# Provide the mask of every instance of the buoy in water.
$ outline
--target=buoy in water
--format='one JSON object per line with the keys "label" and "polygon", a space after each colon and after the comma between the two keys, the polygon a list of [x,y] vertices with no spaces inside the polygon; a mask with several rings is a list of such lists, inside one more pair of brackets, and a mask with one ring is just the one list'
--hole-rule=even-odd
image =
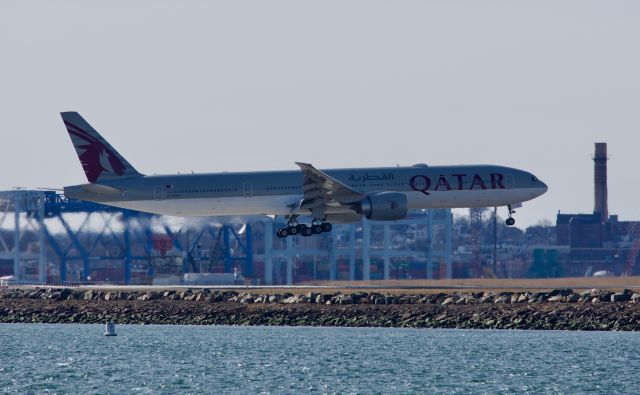
{"label": "buoy in water", "polygon": [[106,323],[106,332],[103,334],[106,336],[117,336],[117,335],[114,322],[110,322]]}

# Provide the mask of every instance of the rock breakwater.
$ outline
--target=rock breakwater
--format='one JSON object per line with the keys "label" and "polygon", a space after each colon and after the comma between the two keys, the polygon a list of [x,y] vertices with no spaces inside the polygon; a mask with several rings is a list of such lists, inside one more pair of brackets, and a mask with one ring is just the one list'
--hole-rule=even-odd
{"label": "rock breakwater", "polygon": [[568,289],[559,289],[546,292],[493,292],[413,294],[400,295],[371,292],[335,293],[273,294],[202,289],[155,291],[103,291],[60,288],[42,288],[38,289],[5,289],[0,291],[0,323],[26,322],[33,323],[102,323],[109,321],[124,324],[266,325],[315,326],[446,328],[594,330],[640,330],[640,294],[629,290],[618,292],[596,289],[578,292]]}

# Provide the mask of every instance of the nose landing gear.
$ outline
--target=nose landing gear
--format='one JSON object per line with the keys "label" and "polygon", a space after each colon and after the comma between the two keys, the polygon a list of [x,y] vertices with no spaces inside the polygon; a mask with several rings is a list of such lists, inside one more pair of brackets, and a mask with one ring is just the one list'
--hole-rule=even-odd
{"label": "nose landing gear", "polygon": [[508,217],[505,222],[507,226],[511,226],[515,225],[515,220],[512,216],[512,214],[514,214],[517,212],[511,207],[513,206],[509,205],[507,206],[508,210]]}

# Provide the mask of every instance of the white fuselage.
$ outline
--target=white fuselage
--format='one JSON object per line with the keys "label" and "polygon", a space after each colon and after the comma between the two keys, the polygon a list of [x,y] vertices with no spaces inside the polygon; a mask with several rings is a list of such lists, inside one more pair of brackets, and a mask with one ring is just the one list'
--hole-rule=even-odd
{"label": "white fuselage", "polygon": [[[287,215],[292,213],[288,207],[299,202],[303,198],[301,194],[297,195],[221,197],[172,200],[150,200],[118,201],[110,202],[109,205],[134,210],[157,214],[187,217],[198,216],[266,215]],[[428,195],[416,191],[402,192],[407,196],[409,209],[485,207],[504,206],[510,204],[524,202],[543,194],[546,190],[542,188],[514,188],[505,190],[442,191],[432,192]],[[327,213],[342,213],[351,212],[347,207],[327,207]],[[294,214],[305,214],[308,212],[294,212]]]}
{"label": "white fuselage", "polygon": [[[314,198],[305,195],[305,180],[302,172],[288,171],[270,171],[262,172],[202,174],[131,177],[105,182],[79,185],[64,188],[66,196],[123,208],[156,214],[187,217],[202,216],[281,215],[305,215],[312,214],[307,202]],[[340,202],[329,200],[322,214],[343,214],[352,215],[357,212],[358,202],[366,197],[389,192],[406,197],[406,209],[452,208],[505,206],[524,202],[546,193],[547,186],[530,173],[511,168],[487,165],[457,166],[343,169],[326,170],[329,175],[358,194],[354,199]]]}

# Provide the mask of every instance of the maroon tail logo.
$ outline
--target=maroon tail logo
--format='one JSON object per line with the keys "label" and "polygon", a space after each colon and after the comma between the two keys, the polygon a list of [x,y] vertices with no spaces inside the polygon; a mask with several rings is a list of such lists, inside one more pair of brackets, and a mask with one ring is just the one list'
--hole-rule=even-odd
{"label": "maroon tail logo", "polygon": [[119,176],[125,173],[125,167],[112,150],[100,141],[79,127],[65,120],[64,122],[70,135],[72,136],[73,142],[84,170],[89,182],[95,182],[104,171]]}

